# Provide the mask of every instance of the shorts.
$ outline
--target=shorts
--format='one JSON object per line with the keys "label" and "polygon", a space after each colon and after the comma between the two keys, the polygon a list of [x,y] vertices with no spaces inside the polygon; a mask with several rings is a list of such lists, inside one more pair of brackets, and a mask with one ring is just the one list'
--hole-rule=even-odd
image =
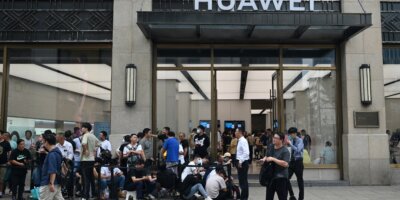
{"label": "shorts", "polygon": [[0,164],[0,182],[4,182],[7,170],[7,165],[6,164],[2,164],[1,166]]}

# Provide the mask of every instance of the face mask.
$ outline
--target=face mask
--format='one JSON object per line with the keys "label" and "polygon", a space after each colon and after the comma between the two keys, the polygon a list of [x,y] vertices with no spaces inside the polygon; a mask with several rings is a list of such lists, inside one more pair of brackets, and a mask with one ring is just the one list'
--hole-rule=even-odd
{"label": "face mask", "polygon": [[198,159],[196,163],[199,165],[202,165],[202,159]]}
{"label": "face mask", "polygon": [[197,133],[200,134],[201,132],[201,130],[199,129],[197,129]]}

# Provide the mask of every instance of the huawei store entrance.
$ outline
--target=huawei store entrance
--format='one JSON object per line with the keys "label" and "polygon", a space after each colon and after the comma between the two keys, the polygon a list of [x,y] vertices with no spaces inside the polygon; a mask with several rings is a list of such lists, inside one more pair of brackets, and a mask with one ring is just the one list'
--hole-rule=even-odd
{"label": "huawei store entrance", "polygon": [[310,158],[309,166],[318,166],[338,168],[336,156],[327,163],[319,162],[321,152],[325,148],[325,144],[329,141],[337,154],[340,144],[338,134],[337,111],[340,95],[337,78],[337,55],[335,46],[317,46],[281,45],[277,46],[239,45],[172,45],[158,45],[154,58],[156,75],[153,102],[153,109],[157,127],[170,126],[172,130],[188,134],[200,124],[204,126],[211,137],[212,146],[216,146],[216,134],[211,134],[219,131],[224,136],[232,136],[234,128],[242,128],[249,134],[259,135],[267,129],[284,132],[290,127],[294,126],[306,132],[313,140],[307,150]]}

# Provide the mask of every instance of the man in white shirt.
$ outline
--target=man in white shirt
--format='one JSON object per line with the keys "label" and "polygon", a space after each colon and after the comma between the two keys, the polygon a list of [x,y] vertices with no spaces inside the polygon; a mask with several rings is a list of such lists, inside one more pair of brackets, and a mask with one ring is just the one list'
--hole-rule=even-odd
{"label": "man in white shirt", "polygon": [[[189,162],[188,166],[186,166],[182,172],[181,177],[181,181],[183,182],[188,175],[193,174],[197,174],[202,170],[201,166],[202,164],[202,160],[200,156],[196,155],[192,158],[194,159],[190,162]],[[196,167],[197,166],[199,167]]]}
{"label": "man in white shirt", "polygon": [[63,158],[68,159],[70,161],[74,160],[73,159],[74,154],[73,151],[73,147],[71,143],[65,140],[65,137],[63,132],[59,132],[58,134],[57,132],[57,139],[56,137],[58,144],[57,142],[56,147],[61,151]]}
{"label": "man in white shirt", "polygon": [[[69,167],[71,167],[72,169],[73,163],[73,158],[74,154],[73,151],[73,147],[71,143],[67,141],[63,132],[58,132],[56,138],[57,142],[56,146],[60,151],[62,153],[63,159],[67,159],[68,168]],[[66,184],[67,191],[68,195],[68,197],[73,197],[73,185],[72,176],[73,174],[71,173],[69,178]]]}
{"label": "man in white shirt", "polygon": [[106,131],[101,131],[99,135],[100,145],[101,148],[98,148],[97,153],[97,157],[100,157],[101,150],[110,150],[108,151],[112,152],[112,148],[111,144],[107,139],[108,134],[107,133]]}
{"label": "man in white shirt", "polygon": [[79,137],[74,138],[73,140],[75,143],[76,147],[74,153],[74,172],[78,171],[77,170],[80,166],[80,160],[81,144],[81,138]]}
{"label": "man in white shirt", "polygon": [[238,175],[239,182],[239,186],[241,189],[241,200],[247,200],[248,198],[248,193],[249,189],[248,182],[248,172],[250,155],[248,141],[244,138],[242,129],[238,128],[235,133],[235,135],[238,140],[237,151],[236,155]]}
{"label": "man in white shirt", "polygon": [[[128,159],[127,163],[127,167],[130,168],[130,167],[134,167],[136,163],[139,159],[141,159],[145,160],[145,158],[143,150],[140,144],[138,144],[138,138],[136,134],[132,134],[131,137],[131,143],[126,146],[125,147],[123,151],[123,157]],[[128,170],[129,172],[129,169]]]}

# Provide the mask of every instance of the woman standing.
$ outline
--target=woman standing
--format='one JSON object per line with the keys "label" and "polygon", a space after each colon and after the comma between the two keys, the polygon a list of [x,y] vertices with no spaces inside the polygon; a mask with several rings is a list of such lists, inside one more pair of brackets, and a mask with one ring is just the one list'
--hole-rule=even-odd
{"label": "woman standing", "polygon": [[288,168],[289,164],[290,154],[287,148],[283,145],[285,138],[284,134],[280,133],[276,133],[273,137],[273,145],[275,145],[268,150],[267,156],[260,160],[263,162],[272,162],[274,166],[273,168],[274,170],[273,176],[270,182],[267,187],[266,200],[273,200],[275,193],[277,193],[279,200],[287,200],[288,192],[287,183],[288,185]]}

